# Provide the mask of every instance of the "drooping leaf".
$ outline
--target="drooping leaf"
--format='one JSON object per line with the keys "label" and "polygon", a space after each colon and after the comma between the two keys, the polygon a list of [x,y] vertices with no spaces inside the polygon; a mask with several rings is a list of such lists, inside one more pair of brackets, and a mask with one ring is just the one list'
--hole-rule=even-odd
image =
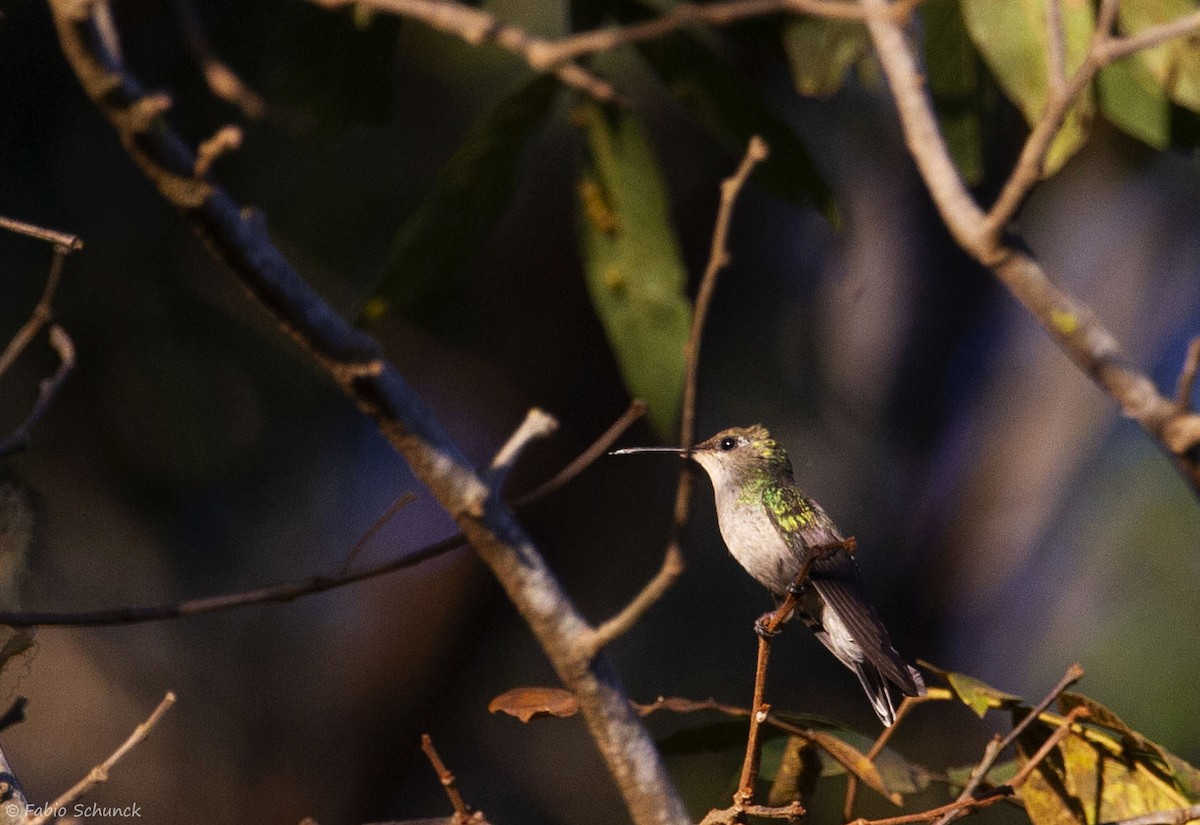
{"label": "drooping leaf", "polygon": [[1101,111],[1106,119],[1128,134],[1157,149],[1164,149],[1170,143],[1170,105],[1162,86],[1155,79],[1143,62],[1132,59],[1123,59],[1105,67],[1098,73],[1097,88]]}
{"label": "drooping leaf", "polygon": [[[1200,111],[1200,51],[1191,38],[1176,38],[1153,48],[1139,52],[1134,59],[1146,66],[1171,100],[1194,111]],[[1151,26],[1170,22],[1196,11],[1199,6],[1195,0],[1129,0],[1119,6],[1118,23],[1123,32],[1132,33]]]}
{"label": "drooping leaf", "polygon": [[490,713],[502,712],[515,717],[526,723],[536,717],[544,716],[569,717],[578,712],[578,702],[574,694],[561,688],[545,687],[517,687],[497,696],[489,702],[488,709]]}
{"label": "drooping leaf", "polygon": [[[836,226],[839,220],[833,196],[804,145],[789,126],[773,114],[756,91],[727,61],[687,31],[677,31],[662,37],[640,42],[635,47],[669,90],[732,157],[741,158],[752,135],[760,135],[770,148],[770,156],[756,167],[753,178],[774,194],[795,203],[813,204]],[[619,0],[614,7],[617,18],[623,24],[640,22],[656,15],[643,0]]]}
{"label": "drooping leaf", "polygon": [[897,805],[903,804],[899,795],[886,787],[877,766],[861,751],[833,735],[822,731],[807,729],[802,735],[834,759],[866,785]]}
{"label": "drooping leaf", "polygon": [[[885,747],[874,760],[874,767],[882,781],[885,796],[903,795],[926,790],[934,776],[928,769],[908,759],[893,749]],[[838,739],[854,751],[864,755],[875,744],[873,739],[836,721],[813,715],[784,712],[774,712],[774,718],[806,731],[819,732]],[[837,759],[827,759],[822,762],[822,776],[836,776],[847,772],[846,767]]]}
{"label": "drooping leaf", "polygon": [[[970,35],[1006,95],[1015,103],[1031,126],[1041,120],[1049,95],[1047,60],[1047,43],[1046,0],[961,0],[960,5],[963,20]],[[1094,109],[1090,91],[1082,94],[1070,111],[1049,149],[1044,166],[1044,174],[1053,175],[1086,142]],[[1093,4],[1084,2],[1061,3],[1065,63],[1068,74],[1082,63],[1094,24]]]}
{"label": "drooping leaf", "polygon": [[[1152,756],[1141,750],[1134,752],[1124,750],[1118,740],[1087,737],[1072,733],[1064,737],[1017,790],[1034,825],[1086,825],[1123,820],[1155,812],[1186,807],[1188,801]],[[1054,729],[1050,726],[1037,721],[1018,739],[1018,756],[1023,763],[1039,748]]]}
{"label": "drooping leaf", "polygon": [[977,184],[983,177],[982,132],[983,81],[977,55],[967,34],[957,0],[928,0],[921,6],[925,32],[923,53],[928,87],[933,100],[941,129],[957,168],[967,184]]}
{"label": "drooping leaf", "polygon": [[847,72],[869,49],[869,38],[866,28],[861,22],[826,19],[805,16],[788,22],[784,30],[784,43],[794,84],[799,94],[823,98],[834,95],[842,86]]}
{"label": "drooping leaf", "polygon": [[586,280],[592,303],[604,327],[630,395],[646,399],[648,419],[660,435],[668,438],[676,429],[684,374],[684,349],[689,332],[692,308],[685,293],[686,273],[670,219],[666,191],[654,152],[633,113],[629,111],[608,112],[596,104],[585,104],[579,111],[579,118],[586,128],[589,153],[579,183],[580,233]]}
{"label": "drooping leaf", "polygon": [[786,740],[768,795],[768,804],[774,806],[785,806],[796,800],[806,806],[812,798],[822,771],[822,764],[816,746],[802,737],[790,736]]}
{"label": "drooping leaf", "polygon": [[502,216],[512,194],[520,160],[526,144],[546,116],[560,86],[554,76],[541,75],[528,82],[473,124],[459,146],[439,173],[424,201],[398,232],[383,277],[363,309],[367,321],[391,311],[416,322],[430,322],[452,295],[458,273],[492,231]]}

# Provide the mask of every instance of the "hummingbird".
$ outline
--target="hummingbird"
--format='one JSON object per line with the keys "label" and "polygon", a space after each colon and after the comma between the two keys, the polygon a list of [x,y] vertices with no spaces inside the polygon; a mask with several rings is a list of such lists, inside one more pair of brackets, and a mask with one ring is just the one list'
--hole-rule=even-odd
{"label": "hummingbird", "polygon": [[[612,452],[615,456],[653,451],[688,455],[705,469],[713,485],[720,532],[732,556],[752,577],[767,588],[779,604],[790,591],[797,597],[795,612],[837,659],[856,674],[882,724],[888,728],[895,720],[894,688],[908,697],[925,694],[923,679],[895,650],[885,627],[865,595],[857,563],[849,551],[854,541],[845,537],[818,502],[806,496],[795,483],[791,462],[785,449],[760,424],[748,427],[726,429],[686,451],[679,448],[655,447],[627,448]],[[809,556],[815,552],[806,581],[795,583]]]}

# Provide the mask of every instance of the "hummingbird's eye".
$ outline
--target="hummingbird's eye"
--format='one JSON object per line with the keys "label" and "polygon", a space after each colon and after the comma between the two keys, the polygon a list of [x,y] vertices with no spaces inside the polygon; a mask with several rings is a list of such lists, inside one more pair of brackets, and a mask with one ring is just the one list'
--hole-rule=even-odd
{"label": "hummingbird's eye", "polygon": [[726,436],[720,440],[718,446],[720,450],[725,451],[733,450],[736,446],[737,442],[735,438],[731,436]]}

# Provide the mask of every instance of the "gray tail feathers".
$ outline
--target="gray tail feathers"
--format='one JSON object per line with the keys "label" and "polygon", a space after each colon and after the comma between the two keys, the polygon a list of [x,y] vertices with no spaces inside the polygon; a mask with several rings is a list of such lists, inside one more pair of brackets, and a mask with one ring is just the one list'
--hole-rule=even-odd
{"label": "gray tail feathers", "polygon": [[[868,661],[856,662],[854,669],[875,712],[885,727],[889,727],[895,722],[896,708],[892,693],[893,688],[878,667]],[[915,687],[915,693],[910,693],[905,689],[904,694],[919,696],[925,694],[926,690],[922,677],[914,667],[904,665]]]}

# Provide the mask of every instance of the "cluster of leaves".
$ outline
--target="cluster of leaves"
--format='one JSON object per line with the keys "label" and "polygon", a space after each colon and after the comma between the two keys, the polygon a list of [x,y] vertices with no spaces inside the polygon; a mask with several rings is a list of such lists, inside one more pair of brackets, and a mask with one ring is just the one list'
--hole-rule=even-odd
{"label": "cluster of leaves", "polygon": [[[683,344],[691,308],[658,153],[648,140],[634,105],[604,107],[566,96],[553,78],[535,77],[496,105],[469,129],[422,201],[398,232],[378,285],[363,309],[367,321],[391,312],[429,326],[452,297],[464,267],[495,228],[511,199],[525,152],[548,120],[565,117],[583,130],[577,182],[578,242],[589,293],[631,394],[647,400],[650,420],[665,437],[676,425],[683,365]],[[917,9],[926,77],[947,142],[965,180],[978,183],[986,172],[985,139],[1003,106],[1014,105],[1031,125],[1041,116],[1051,91],[1046,55],[1049,35],[1045,0],[926,0]],[[680,30],[627,48],[623,65],[677,98],[698,123],[736,158],[754,133],[764,137],[772,155],[754,174],[760,184],[782,198],[815,205],[836,222],[833,198],[804,145],[720,51],[719,40]],[[1105,67],[1072,108],[1048,155],[1045,173],[1054,174],[1084,143],[1099,116],[1153,148],[1194,147],[1200,139],[1200,52],[1186,42],[1170,42]],[[865,27],[860,22],[779,16],[770,20],[788,58],[798,93],[821,97],[836,94],[852,74],[867,86],[880,83]],[[571,0],[566,12],[577,28],[636,23],[664,10],[637,0]],[[1069,74],[1082,63],[1097,17],[1093,2],[1061,2],[1065,69]],[[1196,0],[1127,0],[1120,5],[1118,29],[1126,34],[1196,9]],[[363,25],[363,38],[377,46],[377,19]],[[609,54],[592,67],[602,71]]]}
{"label": "cluster of leaves", "polygon": [[[1200,771],[1135,730],[1097,700],[1075,692],[1062,692],[1057,698],[1059,712],[1041,711],[1016,740],[1016,756],[989,767],[982,787],[1002,790],[1062,725],[1071,724],[1070,731],[1038,763],[1026,779],[1011,789],[1034,825],[1089,825],[1120,821],[1147,814],[1178,810],[1200,803]],[[760,776],[768,805],[785,806],[796,799],[807,805],[822,778],[848,774],[899,807],[907,796],[924,792],[936,783],[961,790],[978,765],[953,766],[939,772],[913,761],[887,746],[870,759],[871,739],[834,721],[809,715],[773,712],[769,720],[775,731],[765,741]],[[687,713],[716,710],[730,717],[680,730],[659,743],[666,758],[675,762],[682,787],[689,787],[686,774],[695,770],[697,757],[709,759],[708,769],[728,776],[728,794],[735,789],[746,738],[746,712],[714,702],[673,698],[638,707],[644,715],[660,711]],[[947,687],[933,687],[922,701],[960,701],[981,717],[991,711],[1010,713],[1014,726],[1036,710],[1018,696],[997,689],[963,673],[941,672]],[[559,688],[514,688],[493,700],[488,710],[507,713],[525,721],[545,716],[569,717],[577,711],[573,695]],[[723,803],[707,781],[692,791],[704,794],[703,806]],[[1073,723],[1066,716],[1079,707],[1085,712]]]}

